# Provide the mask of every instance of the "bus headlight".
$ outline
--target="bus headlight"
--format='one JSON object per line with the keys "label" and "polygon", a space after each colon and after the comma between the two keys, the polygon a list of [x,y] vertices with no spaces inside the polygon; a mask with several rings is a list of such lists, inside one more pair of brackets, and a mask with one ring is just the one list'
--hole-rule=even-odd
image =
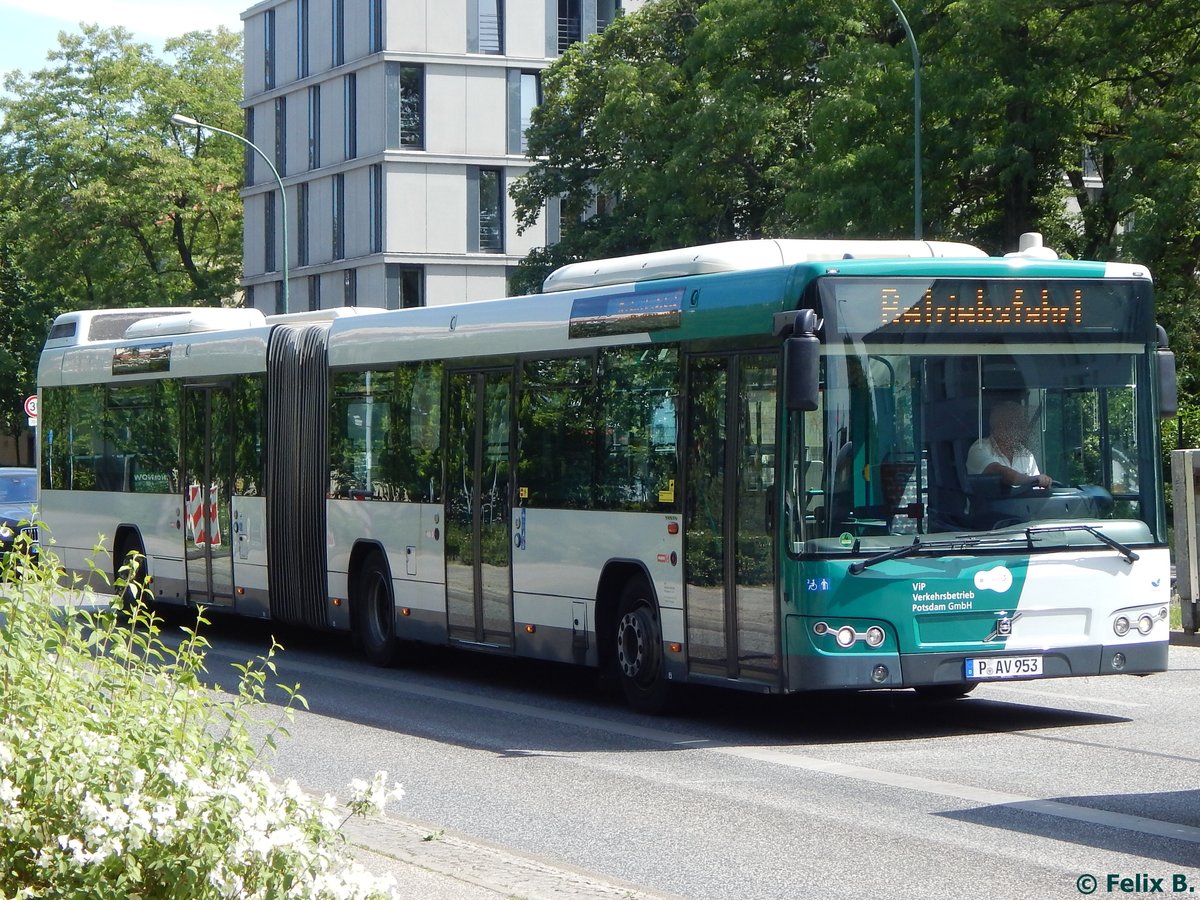
{"label": "bus headlight", "polygon": [[1136,629],[1137,634],[1143,637],[1150,636],[1159,622],[1169,622],[1169,612],[1167,606],[1155,605],[1156,606],[1129,607],[1114,612],[1115,617],[1112,621],[1113,630],[1117,637],[1124,638]]}
{"label": "bus headlight", "polygon": [[819,636],[832,636],[838,647],[842,649],[849,649],[855,646],[858,642],[863,641],[872,649],[877,649],[885,643],[887,633],[883,626],[871,625],[863,631],[858,631],[854,625],[846,624],[839,626],[830,624],[824,621],[818,621],[812,625],[812,632]]}

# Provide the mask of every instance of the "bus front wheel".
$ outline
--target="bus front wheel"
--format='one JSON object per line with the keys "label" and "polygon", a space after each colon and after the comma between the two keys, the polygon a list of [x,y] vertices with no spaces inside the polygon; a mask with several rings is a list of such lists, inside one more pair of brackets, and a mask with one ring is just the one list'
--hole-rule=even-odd
{"label": "bus front wheel", "polygon": [[627,703],[637,711],[658,715],[667,709],[672,699],[672,684],[667,678],[662,646],[661,628],[652,592],[643,579],[633,579],[624,589],[618,609],[616,633],[616,658],[618,675]]}
{"label": "bus front wheel", "polygon": [[376,549],[367,557],[360,571],[355,601],[357,609],[354,616],[356,634],[365,656],[371,664],[382,667],[394,666],[400,659],[400,643],[395,634],[395,606],[392,592],[390,572],[383,554]]}
{"label": "bus front wheel", "polygon": [[953,683],[949,684],[919,686],[913,689],[921,699],[929,701],[945,701],[958,699],[967,696],[977,687],[979,683]]}

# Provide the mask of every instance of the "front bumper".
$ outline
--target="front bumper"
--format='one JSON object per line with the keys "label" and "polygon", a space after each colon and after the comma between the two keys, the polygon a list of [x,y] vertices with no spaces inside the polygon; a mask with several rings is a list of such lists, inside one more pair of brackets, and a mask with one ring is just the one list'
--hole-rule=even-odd
{"label": "front bumper", "polygon": [[[995,680],[1006,682],[1054,678],[1119,674],[1149,674],[1167,670],[1169,641],[1141,641],[1133,643],[1087,646],[1046,650],[1004,650],[943,652],[914,654],[876,653],[854,653],[819,655],[792,655],[787,658],[788,691],[906,688],[933,685],[974,684],[981,680],[965,678],[965,659],[972,658],[1042,655],[1043,674],[1032,679],[1008,678]],[[886,672],[886,677],[878,681],[881,666]]]}

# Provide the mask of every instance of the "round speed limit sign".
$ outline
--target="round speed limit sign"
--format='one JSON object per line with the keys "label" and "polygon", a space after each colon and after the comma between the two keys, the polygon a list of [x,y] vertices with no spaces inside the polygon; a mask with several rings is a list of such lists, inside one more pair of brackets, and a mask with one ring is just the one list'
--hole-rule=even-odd
{"label": "round speed limit sign", "polygon": [[33,419],[36,419],[38,415],[38,398],[35,394],[26,398],[24,402],[24,409],[27,416]]}

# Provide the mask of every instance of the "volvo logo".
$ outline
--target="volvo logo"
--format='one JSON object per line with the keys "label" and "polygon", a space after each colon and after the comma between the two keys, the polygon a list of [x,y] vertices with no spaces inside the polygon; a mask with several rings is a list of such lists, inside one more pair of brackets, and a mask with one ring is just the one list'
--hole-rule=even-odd
{"label": "volvo logo", "polygon": [[1007,611],[1000,611],[996,613],[997,617],[994,627],[990,634],[984,638],[984,642],[990,642],[998,638],[1011,636],[1013,624],[1020,618],[1021,613],[1017,613],[1011,616]]}

